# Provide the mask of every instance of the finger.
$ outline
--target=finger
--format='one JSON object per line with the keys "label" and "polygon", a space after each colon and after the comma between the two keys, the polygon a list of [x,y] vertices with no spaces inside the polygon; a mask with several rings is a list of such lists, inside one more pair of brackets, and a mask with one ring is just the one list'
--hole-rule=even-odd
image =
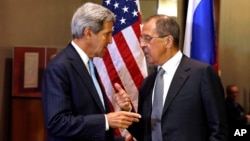
{"label": "finger", "polygon": [[139,122],[139,118],[131,117],[128,119],[130,122]]}
{"label": "finger", "polygon": [[130,101],[130,97],[128,96],[124,99],[126,100],[124,101],[129,103]]}
{"label": "finger", "polygon": [[119,92],[123,90],[120,84],[116,83],[114,85],[115,89]]}
{"label": "finger", "polygon": [[139,118],[141,118],[141,115],[137,113],[132,112],[120,111],[123,112],[124,115],[128,117]]}
{"label": "finger", "polygon": [[114,95],[114,97],[116,101],[119,105],[128,106],[130,105],[130,99],[128,98],[123,98],[123,96],[119,96],[119,94],[115,94],[117,95]]}
{"label": "finger", "polygon": [[141,115],[137,113],[132,112],[131,111],[130,116],[136,118],[141,118]]}
{"label": "finger", "polygon": [[120,128],[124,128],[125,129],[129,127],[131,125],[132,125],[133,122],[132,121],[128,121],[124,120],[120,126]]}
{"label": "finger", "polygon": [[130,126],[132,123],[132,121],[128,120],[124,120],[122,124],[124,126],[125,125],[126,126]]}
{"label": "finger", "polygon": [[116,83],[115,82],[114,86],[118,93],[120,95],[124,98],[128,96],[129,96],[126,92],[121,86],[120,84]]}
{"label": "finger", "polygon": [[130,126],[126,125],[121,125],[121,127],[119,128],[126,129]]}
{"label": "finger", "polygon": [[124,119],[123,120],[123,124],[125,124],[129,126],[134,122],[139,122],[139,119],[134,117],[128,117]]}

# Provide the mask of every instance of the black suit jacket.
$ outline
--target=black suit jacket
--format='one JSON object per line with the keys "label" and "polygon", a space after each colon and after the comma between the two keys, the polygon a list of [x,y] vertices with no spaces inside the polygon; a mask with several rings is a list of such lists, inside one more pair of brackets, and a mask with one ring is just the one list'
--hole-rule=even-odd
{"label": "black suit jacket", "polygon": [[48,65],[45,72],[43,81],[42,86],[42,98],[44,117],[45,121],[45,125],[47,129],[47,141],[110,141],[114,140],[114,136],[113,129],[108,130],[110,131],[105,132],[105,118],[104,114],[110,111],[107,105],[105,111],[100,100],[97,92],[87,69],[81,59],[79,55],[70,43],[66,48],[59,53]]}
{"label": "black suit jacket", "polygon": [[233,101],[229,98],[226,98],[226,108],[228,116],[229,127],[234,129],[239,128],[241,128],[245,126],[247,122],[247,117],[246,119],[245,113],[243,108],[240,104]]}
{"label": "black suit jacket", "polygon": [[[178,67],[171,83],[164,106],[163,111],[161,124],[162,128],[162,136],[164,141],[226,141],[228,135],[227,122],[225,114],[224,93],[220,79],[212,67],[206,64],[183,56],[179,66]],[[129,127],[129,131],[136,137],[138,141],[151,141],[151,128],[150,121],[152,106],[152,93],[156,76],[156,73],[153,73],[145,79],[141,88],[139,95],[138,113],[142,114],[142,118],[139,123],[134,123]]]}

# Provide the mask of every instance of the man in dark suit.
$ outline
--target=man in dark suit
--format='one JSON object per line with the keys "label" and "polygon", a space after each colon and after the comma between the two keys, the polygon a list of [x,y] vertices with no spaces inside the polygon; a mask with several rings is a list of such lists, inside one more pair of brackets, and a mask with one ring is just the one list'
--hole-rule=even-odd
{"label": "man in dark suit", "polygon": [[226,88],[226,96],[225,103],[226,101],[226,106],[228,121],[230,137],[230,141],[239,141],[237,140],[245,141],[249,141],[250,139],[250,133],[246,133],[244,136],[241,136],[234,134],[237,133],[237,130],[245,129],[248,131],[246,132],[250,132],[250,115],[245,113],[244,109],[243,108],[237,101],[237,100],[239,96],[239,89],[236,85],[232,84],[233,85],[228,85]]}
{"label": "man in dark suit", "polygon": [[[225,108],[223,87],[219,78],[212,66],[189,58],[182,54],[179,48],[179,37],[180,31],[178,23],[172,18],[165,15],[156,15],[147,19],[144,23],[140,39],[140,44],[144,52],[147,62],[158,66],[158,71],[164,73],[158,76],[156,72],[148,76],[144,81],[141,87],[139,95],[138,112],[142,117],[138,123],[133,123],[128,129],[131,134],[139,141],[227,141],[228,131]],[[127,93],[116,82],[115,86],[118,91],[116,94],[116,101],[122,109],[127,111],[131,110],[131,106],[129,102],[125,102]],[[156,97],[159,92],[157,91],[160,84],[162,85],[161,98]],[[154,110],[158,108],[156,103],[161,103],[159,111],[155,113]],[[160,113],[160,117],[154,116],[159,113]],[[157,81],[161,80],[161,83],[156,83],[156,79]],[[159,138],[155,140],[158,136]]]}
{"label": "man in dark suit", "polygon": [[139,122],[140,115],[136,113],[132,113],[124,111],[110,112],[107,102],[106,96],[104,92],[101,88],[96,77],[92,77],[91,75],[97,75],[91,65],[93,57],[101,57],[104,55],[107,45],[112,42],[112,29],[115,18],[113,13],[100,5],[87,2],[76,10],[72,19],[71,27],[73,39],[64,50],[63,50],[51,60],[46,69],[42,85],[42,99],[43,109],[47,133],[47,141],[111,141],[116,140],[123,141],[126,139],[122,137],[115,137],[114,132],[114,128],[126,128],[133,122]]}

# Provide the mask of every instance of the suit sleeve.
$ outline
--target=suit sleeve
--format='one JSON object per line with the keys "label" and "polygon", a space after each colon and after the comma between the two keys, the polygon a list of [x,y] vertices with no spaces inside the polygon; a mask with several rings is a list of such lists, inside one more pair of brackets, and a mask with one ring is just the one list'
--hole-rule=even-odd
{"label": "suit sleeve", "polygon": [[204,105],[205,110],[210,133],[209,141],[224,141],[228,140],[228,128],[226,114],[225,106],[224,93],[223,87],[221,83],[221,81],[219,77],[211,66],[210,66],[208,67],[207,67],[202,76],[201,87],[202,100]]}
{"label": "suit sleeve", "polygon": [[[145,105],[145,104],[147,100],[146,100],[149,96],[150,97],[151,91],[153,87],[154,83],[153,83],[156,76],[156,72],[155,72],[144,80],[139,91],[138,100],[138,110],[137,108],[138,113],[142,115],[142,118],[138,121],[140,122],[134,122],[128,129],[129,131],[138,141],[147,140],[147,138],[151,138],[151,115],[150,110],[152,110],[148,108],[151,106]],[[148,99],[151,101],[151,98]],[[151,102],[149,103],[151,104]]]}
{"label": "suit sleeve", "polygon": [[45,125],[48,133],[52,136],[66,138],[84,139],[91,140],[102,140],[105,136],[105,118],[103,114],[82,115],[73,110],[72,97],[72,93],[71,86],[72,84],[69,76],[71,75],[68,70],[67,71],[68,66],[62,65],[51,65],[47,67],[47,68],[43,78],[42,87],[42,97],[43,109],[45,121]]}

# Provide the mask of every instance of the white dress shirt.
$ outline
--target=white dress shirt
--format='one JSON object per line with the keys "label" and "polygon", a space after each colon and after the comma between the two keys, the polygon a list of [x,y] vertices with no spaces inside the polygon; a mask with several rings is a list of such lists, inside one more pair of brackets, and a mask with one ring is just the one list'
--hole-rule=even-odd
{"label": "white dress shirt", "polygon": [[[89,72],[90,73],[89,65],[88,64],[89,58],[85,52],[76,44],[75,45],[74,41],[71,41],[71,43],[76,50],[77,52],[80,56],[87,69]],[[106,122],[105,129],[106,131],[109,130],[109,126],[106,114],[104,114],[105,118],[105,124]]]}
{"label": "white dress shirt", "polygon": [[[159,70],[159,67],[162,67],[165,71],[164,75],[163,76],[164,82],[163,99],[163,105],[164,105],[167,95],[168,91],[174,75],[178,66],[179,66],[182,56],[182,55],[181,51],[178,51],[175,55],[166,62],[163,65],[158,67]],[[152,103],[153,101],[154,95],[154,91],[153,90]],[[155,89],[155,86],[154,87]]]}

